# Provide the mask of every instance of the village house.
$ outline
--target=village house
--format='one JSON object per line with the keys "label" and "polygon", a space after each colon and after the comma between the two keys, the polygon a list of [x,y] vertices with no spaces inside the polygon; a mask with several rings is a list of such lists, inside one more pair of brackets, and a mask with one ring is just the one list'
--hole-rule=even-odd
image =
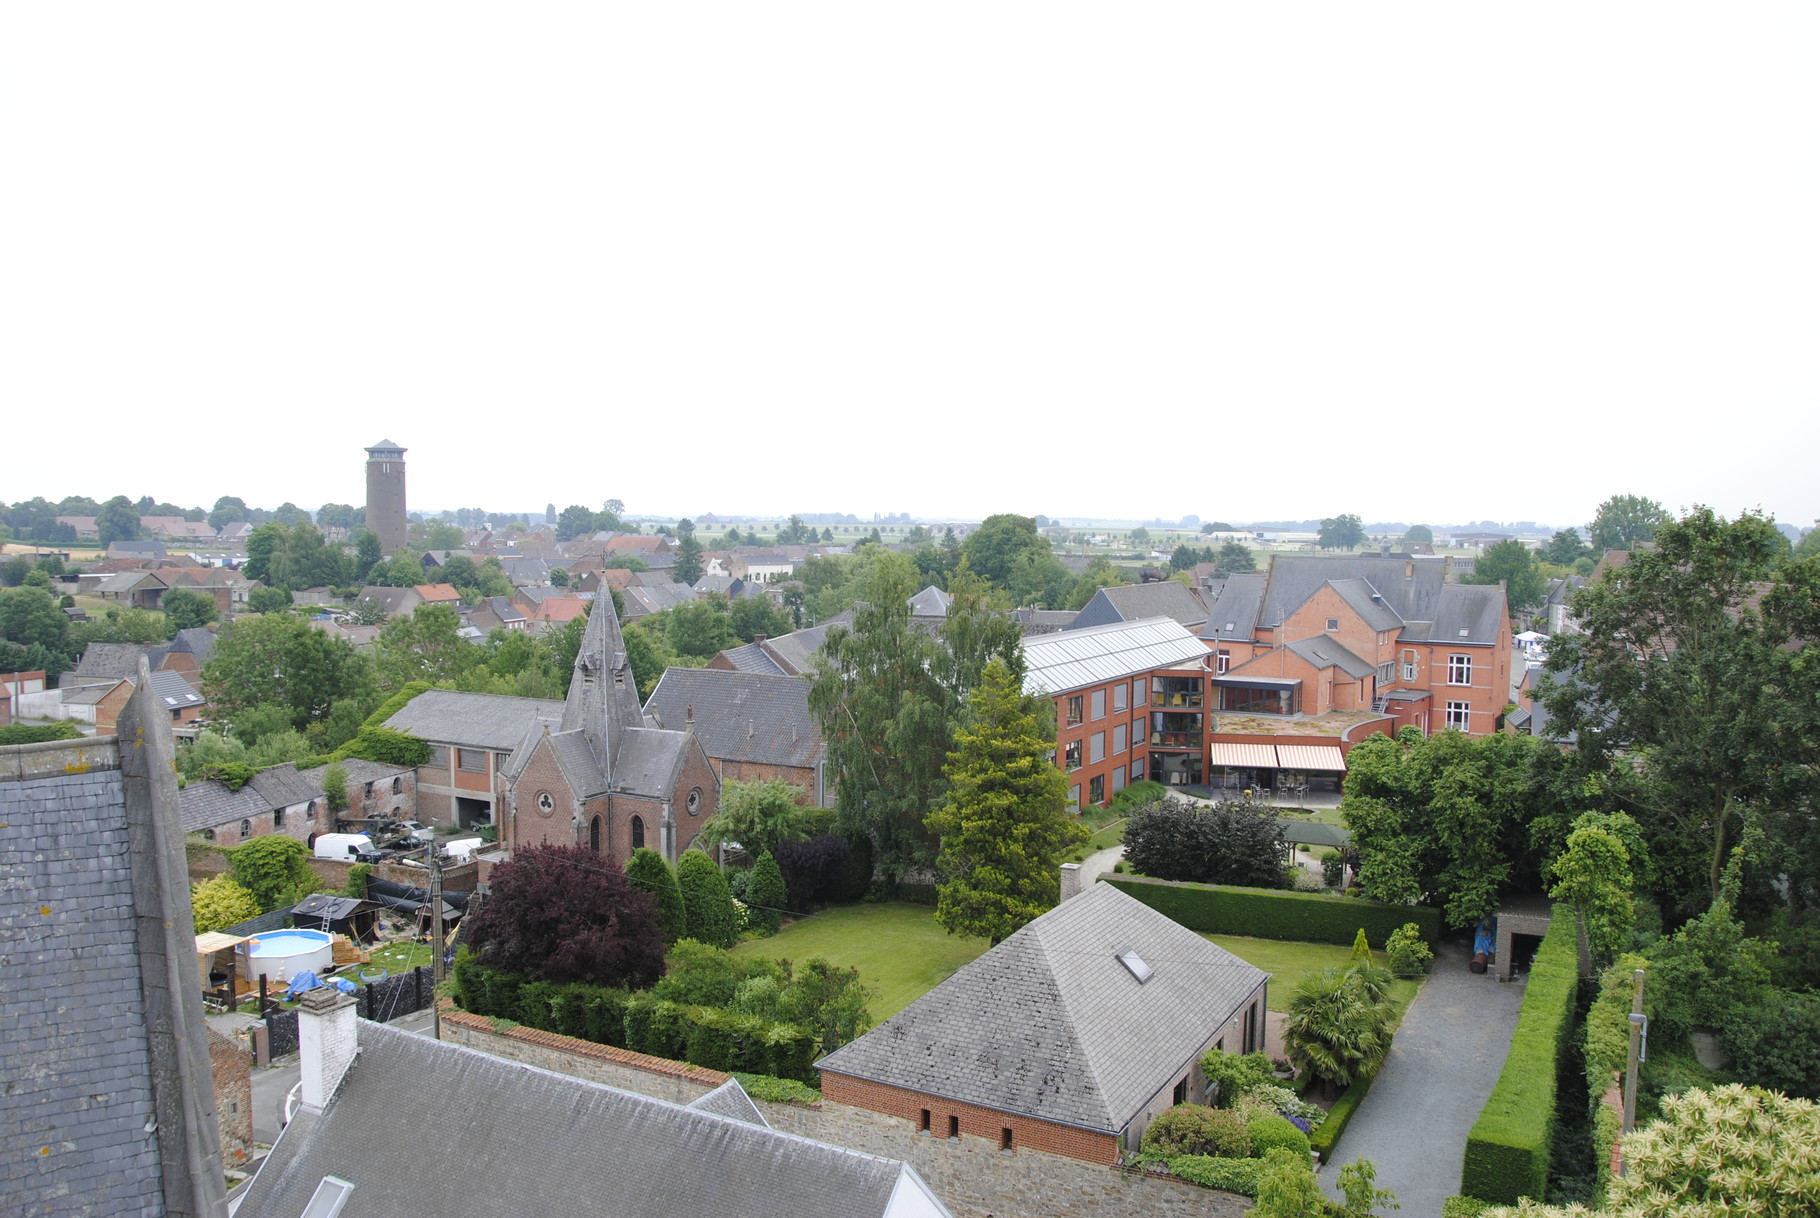
{"label": "village house", "polygon": [[955,1154],[994,1149],[1007,1154],[1049,1154],[1104,1165],[1114,1164],[1122,1150],[1136,1150],[1150,1121],[1177,1103],[1208,1103],[1208,1083],[1198,1063],[1210,1049],[1245,1054],[1264,1045],[1267,974],[1109,885],[1097,884],[1037,918],[871,1031],[820,1060],[823,1103],[889,1115],[920,1137],[948,1140]]}
{"label": "village house", "polygon": [[282,765],[259,771],[236,791],[216,779],[200,779],[187,784],[177,793],[183,832],[197,833],[218,844],[232,846],[255,837],[276,833],[291,837],[313,847],[317,835],[335,831],[335,819],[416,819],[416,773],[409,768],[349,758],[340,763],[346,778],[347,808],[338,814],[330,810],[325,792],[326,765],[300,771],[291,765]]}

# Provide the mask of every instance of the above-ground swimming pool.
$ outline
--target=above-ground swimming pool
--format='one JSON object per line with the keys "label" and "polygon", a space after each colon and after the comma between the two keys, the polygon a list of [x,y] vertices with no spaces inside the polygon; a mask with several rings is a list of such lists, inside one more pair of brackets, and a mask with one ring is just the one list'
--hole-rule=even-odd
{"label": "above-ground swimming pool", "polygon": [[238,949],[251,957],[241,962],[245,967],[241,975],[256,978],[263,973],[271,983],[286,982],[304,972],[320,972],[333,962],[331,936],[325,932],[301,929],[283,929],[255,935]]}

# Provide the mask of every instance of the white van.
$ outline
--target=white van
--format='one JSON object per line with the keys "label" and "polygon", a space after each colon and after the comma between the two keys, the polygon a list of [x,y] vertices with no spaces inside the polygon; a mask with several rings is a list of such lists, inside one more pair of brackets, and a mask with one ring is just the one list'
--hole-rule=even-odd
{"label": "white van", "polygon": [[313,850],[315,857],[343,861],[359,861],[376,857],[378,853],[370,837],[366,834],[344,833],[320,834],[315,840]]}

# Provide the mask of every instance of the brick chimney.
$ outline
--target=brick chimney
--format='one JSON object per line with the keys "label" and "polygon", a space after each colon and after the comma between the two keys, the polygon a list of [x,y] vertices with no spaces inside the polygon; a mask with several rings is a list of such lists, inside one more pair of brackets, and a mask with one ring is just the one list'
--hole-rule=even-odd
{"label": "brick chimney", "polygon": [[299,1041],[303,1105],[317,1111],[325,1109],[357,1053],[356,1008],[353,999],[330,985],[306,992],[299,1004]]}

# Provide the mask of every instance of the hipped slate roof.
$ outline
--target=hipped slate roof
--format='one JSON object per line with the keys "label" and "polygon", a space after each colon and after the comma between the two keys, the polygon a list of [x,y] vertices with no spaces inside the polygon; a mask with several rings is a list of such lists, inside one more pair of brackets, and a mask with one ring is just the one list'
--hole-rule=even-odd
{"label": "hipped slate roof", "polygon": [[[1160,1089],[1174,1080],[1212,1034],[1251,999],[1269,975],[1107,884],[1097,884],[1036,919],[872,1031],[821,1060],[822,1070],[979,1106],[1105,1133],[1120,1133]],[[1116,956],[1133,949],[1155,972],[1142,984]]]}
{"label": "hipped slate roof", "polygon": [[[358,1023],[359,1053],[326,1111],[301,1110],[277,1141],[238,1209],[240,1218],[295,1218],[327,1174],[354,1184],[343,1218],[414,1213],[447,1218],[497,1218],[507,1213],[553,1218],[674,1218],[678,1215],[738,1215],[742,1218],[800,1218],[801,1214],[886,1215],[899,1187],[914,1187],[931,1201],[924,1214],[946,1214],[913,1171],[901,1163],[778,1132],[704,1108],[691,1109],[517,1063],[362,1020]],[[409,1153],[398,1153],[399,1131],[421,1129],[432,1113],[435,1137],[414,1139]],[[507,1146],[537,1146],[537,1154],[499,1152]]]}
{"label": "hipped slate roof", "polygon": [[784,668],[757,642],[728,649],[720,653],[720,658],[731,664],[735,671],[757,675],[780,676],[787,675]]}
{"label": "hipped slate roof", "polygon": [[645,704],[645,713],[661,727],[681,731],[692,707],[696,734],[710,758],[795,767],[812,767],[820,750],[821,736],[807,705],[810,683],[795,677],[756,675],[748,672],[669,667]]}
{"label": "hipped slate roof", "polygon": [[1276,555],[1268,573],[1232,577],[1213,607],[1203,636],[1212,639],[1250,639],[1256,629],[1270,630],[1287,618],[1330,582],[1343,599],[1377,630],[1400,629],[1400,641],[1491,645],[1497,641],[1500,620],[1506,608],[1503,590],[1495,586],[1446,584],[1446,561],[1396,555],[1329,557]]}
{"label": "hipped slate roof", "polygon": [[1371,675],[1375,671],[1374,667],[1357,656],[1338,642],[1335,638],[1325,635],[1289,642],[1286,647],[1318,670],[1336,666],[1355,680]]}
{"label": "hipped slate roof", "polygon": [[1162,668],[1203,661],[1210,654],[1204,644],[1178,623],[1164,616],[1140,621],[1082,628],[1026,638],[1022,641],[1026,670],[1024,689],[1027,694],[1057,695],[1072,690]]}

